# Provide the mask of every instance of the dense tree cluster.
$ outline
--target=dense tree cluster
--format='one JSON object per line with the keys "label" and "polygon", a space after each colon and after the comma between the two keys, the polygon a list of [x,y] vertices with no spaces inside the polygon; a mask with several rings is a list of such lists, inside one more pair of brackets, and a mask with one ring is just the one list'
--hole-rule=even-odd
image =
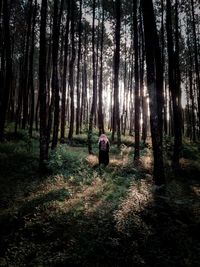
{"label": "dense tree cluster", "polygon": [[151,133],[154,158],[154,178],[157,185],[164,183],[163,142],[163,137],[167,135],[174,137],[174,151],[171,165],[176,169],[179,165],[183,134],[195,142],[199,139],[200,129],[200,87],[199,58],[200,44],[199,35],[200,25],[199,2],[195,0],[170,0],[154,1],[136,0],[132,1],[120,0],[111,1],[99,0],[66,0],[43,1],[31,0],[27,1],[17,0],[0,0],[0,140],[4,141],[4,131],[6,123],[13,122],[16,133],[19,128],[28,129],[31,137],[34,129],[40,132],[40,162],[42,168],[48,157],[48,152],[50,145],[53,150],[59,142],[72,141],[75,134],[88,130],[88,151],[92,154],[92,132],[95,127],[102,133],[107,130],[112,131],[112,142],[117,134],[117,143],[120,147],[122,133],[132,135],[135,145],[134,160],[138,162],[140,155],[140,141],[146,144],[148,133]]}

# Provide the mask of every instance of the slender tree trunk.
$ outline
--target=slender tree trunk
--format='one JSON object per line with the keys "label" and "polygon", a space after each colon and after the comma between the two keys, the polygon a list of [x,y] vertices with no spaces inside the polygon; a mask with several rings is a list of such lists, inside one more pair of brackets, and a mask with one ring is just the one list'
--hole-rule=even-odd
{"label": "slender tree trunk", "polygon": [[82,0],[80,0],[79,22],[78,31],[79,40],[78,43],[78,51],[77,68],[77,104],[76,121],[76,134],[79,134],[80,132],[80,67],[81,55],[82,37]]}
{"label": "slender tree trunk", "polygon": [[175,137],[174,144],[173,161],[173,165],[175,168],[179,167],[179,163],[180,155],[182,147],[182,117],[181,96],[181,90],[180,86],[181,80],[180,74],[179,59],[180,50],[179,52],[179,31],[178,24],[179,20],[178,15],[178,1],[176,0],[175,3],[175,95],[173,96],[173,100],[174,118],[174,129]]}
{"label": "slender tree trunk", "polygon": [[74,34],[75,36],[74,29],[74,25],[75,21],[74,20],[74,16],[75,0],[71,0],[71,41],[72,51],[71,58],[69,66],[69,82],[70,90],[71,106],[70,123],[70,127],[68,137],[68,138],[71,142],[72,136],[73,138],[74,126],[74,69],[75,55],[76,57],[75,50],[75,45]]}
{"label": "slender tree trunk", "polygon": [[102,109],[103,105],[102,97],[103,91],[103,55],[104,37],[104,12],[105,14],[104,5],[104,0],[103,0],[102,5],[102,14],[101,37],[101,42],[100,47],[101,45],[100,52],[100,68],[99,85],[99,101],[98,116],[99,130],[99,134],[104,133],[104,126],[103,113]]}
{"label": "slender tree trunk", "polygon": [[140,126],[139,122],[140,118],[139,113],[140,115],[140,106],[139,87],[139,77],[138,58],[138,34],[137,15],[137,1],[135,0],[133,3],[133,13],[134,41],[134,46],[135,64],[134,76],[135,80],[135,99],[134,97],[135,103],[135,142],[134,159],[136,162],[139,158],[139,151],[140,133]]}
{"label": "slender tree trunk", "polygon": [[114,96],[113,115],[113,123],[112,136],[112,140],[114,140],[114,136],[116,131],[117,131],[117,141],[118,147],[120,146],[121,142],[120,120],[119,107],[119,75],[120,55],[120,38],[121,18],[121,0],[116,0],[116,19],[115,38],[115,44],[114,63]]}
{"label": "slender tree trunk", "polygon": [[28,11],[27,26],[26,42],[25,49],[24,69],[24,77],[22,86],[23,88],[23,114],[22,125],[22,129],[25,129],[27,124],[28,117],[29,93],[29,89],[28,85],[29,79],[28,81],[29,65],[29,47],[31,32],[32,13],[33,0],[30,0],[28,3],[29,7]]}
{"label": "slender tree trunk", "polygon": [[87,114],[88,114],[87,103],[87,87],[88,81],[87,76],[87,52],[88,48],[87,43],[87,32],[85,29],[84,38],[84,61],[83,65],[82,86],[82,103],[81,110],[80,123],[80,127],[82,130],[82,125],[83,123],[86,124],[88,123]]}
{"label": "slender tree trunk", "polygon": [[195,64],[196,79],[197,89],[197,96],[198,112],[198,120],[199,132],[200,130],[200,79],[199,70],[198,53],[197,41],[196,30],[195,22],[194,5],[194,0],[191,0],[192,16],[192,26],[194,42],[194,50],[195,56],[194,54]]}
{"label": "slender tree trunk", "polygon": [[170,136],[174,136],[174,128],[173,115],[173,111],[172,98],[171,91],[169,94],[169,134]]}
{"label": "slender tree trunk", "polygon": [[99,48],[100,32],[100,15],[99,4],[99,0],[97,1],[98,11],[97,9],[98,19],[97,31],[96,38],[96,58],[95,62],[96,66],[95,69],[96,71],[95,76],[96,80],[95,78],[96,95],[95,99],[96,103],[95,101],[94,119],[94,124],[95,128],[98,127],[98,109],[97,104],[98,88],[98,83],[97,78],[99,74]]}
{"label": "slender tree trunk", "polygon": [[8,104],[10,92],[12,75],[12,63],[11,52],[10,35],[9,18],[8,5],[8,1],[4,0],[3,5],[3,22],[4,32],[5,52],[5,58],[6,62],[5,75],[4,85],[3,89],[2,100],[0,104],[0,112],[1,116],[0,123],[0,142],[3,141],[4,137],[4,130],[6,118],[6,113],[8,108]]}
{"label": "slender tree trunk", "polygon": [[[40,99],[39,90],[38,91],[37,100],[36,104],[35,115],[35,127],[36,131],[39,131],[38,124],[38,116],[40,103]],[[46,114],[48,114],[47,112]]]}
{"label": "slender tree trunk", "polygon": [[[0,26],[0,55],[1,59],[0,66],[0,109],[1,111],[1,106],[3,102],[3,89],[4,85],[5,65],[5,58],[3,39],[3,27],[1,23]],[[0,19],[2,19],[2,2],[3,4],[2,0],[0,2]]]}
{"label": "slender tree trunk", "polygon": [[163,101],[163,122],[164,132],[166,136],[167,134],[167,100],[168,102],[167,95],[167,88],[165,78],[165,37],[164,28],[165,30],[164,23],[164,0],[162,0],[161,3],[161,58],[162,66],[163,75],[162,73],[163,78],[163,82],[162,80],[163,86],[163,99],[160,101]]}
{"label": "slender tree trunk", "polygon": [[[133,98],[133,69],[134,71],[133,62],[134,62],[133,57],[133,53],[131,56],[131,68],[130,73],[131,71],[130,76],[130,116],[129,135],[132,136],[133,134],[134,116],[133,118],[134,111],[133,113],[133,101],[134,103]],[[133,39],[132,36],[131,39]]]}
{"label": "slender tree trunk", "polygon": [[164,122],[164,126],[163,124],[164,128],[164,132],[166,136],[168,133],[168,122],[167,118],[168,102],[168,95],[167,84],[165,80],[164,87],[164,116],[163,118]]}
{"label": "slender tree trunk", "polygon": [[144,39],[144,35],[142,21],[141,7],[140,10],[140,32],[139,30],[140,38],[140,77],[140,91],[142,103],[142,135],[141,139],[142,139],[144,145],[146,144],[147,134],[147,127],[148,111],[147,98],[146,93],[144,87],[144,66],[145,54]]}
{"label": "slender tree trunk", "polygon": [[35,0],[35,4],[33,16],[32,31],[31,49],[30,53],[29,66],[29,75],[28,88],[30,88],[31,95],[31,99],[30,118],[30,122],[29,135],[32,137],[33,126],[34,116],[35,97],[34,93],[34,89],[33,72],[33,59],[34,55],[35,37],[35,26],[36,22],[37,8],[37,1]]}
{"label": "slender tree trunk", "polygon": [[193,84],[192,79],[193,79],[192,75],[192,71],[190,69],[189,74],[189,92],[191,103],[191,122],[192,138],[193,142],[196,142],[196,134],[195,123],[196,125],[195,120],[195,110],[194,112],[195,106],[194,99]]}
{"label": "slender tree trunk", "polygon": [[40,44],[39,65],[39,87],[40,107],[40,169],[43,170],[45,166],[45,161],[46,161],[48,157],[48,152],[47,145],[48,145],[47,141],[47,137],[46,112],[46,30],[47,10],[47,0],[42,0],[41,9],[41,15],[40,36]]}
{"label": "slender tree trunk", "polygon": [[69,30],[70,12],[70,0],[69,0],[68,5],[68,10],[66,24],[65,40],[64,57],[64,62],[63,77],[63,81],[62,96],[61,113],[61,140],[63,141],[65,137],[66,118],[66,90],[67,82],[66,84],[67,73],[68,55],[68,42]]}
{"label": "slender tree trunk", "polygon": [[[51,102],[51,96],[50,91],[51,93],[51,85],[52,69],[52,29],[51,20],[50,23],[50,30],[49,28],[50,33],[48,38],[48,42],[47,59],[47,114],[50,114]],[[48,122],[53,117],[49,115],[48,118]]]}
{"label": "slender tree trunk", "polygon": [[174,48],[172,31],[171,12],[171,4],[170,0],[167,0],[167,14],[166,18],[167,36],[167,42],[168,56],[169,88],[171,92],[173,109],[173,121],[174,127],[173,125],[174,133],[174,150],[172,163],[173,167],[177,168],[179,165],[179,161],[181,149],[182,141],[182,131],[181,133],[182,127],[181,123],[180,92],[180,78],[179,65],[179,61],[178,54],[179,56],[178,31],[178,14],[176,9],[176,13],[175,20],[176,25],[175,32],[175,46],[176,50],[174,53]]}
{"label": "slender tree trunk", "polygon": [[21,116],[22,102],[23,94],[22,96],[23,91],[21,85],[23,82],[23,62],[22,57],[19,61],[19,72],[18,85],[19,83],[18,87],[18,91],[17,106],[15,118],[15,135],[17,132],[18,125],[20,125],[21,119],[20,120]]}
{"label": "slender tree trunk", "polygon": [[[9,101],[8,108],[9,106],[8,111],[9,111],[8,114],[9,121],[14,122],[15,114],[15,100],[16,90],[16,86],[17,80],[16,82],[17,76],[16,72],[17,72],[14,67],[13,65],[12,74],[11,88]],[[12,38],[12,43],[14,42],[14,38]],[[12,59],[13,57],[13,52],[12,53]],[[12,44],[12,48],[13,46],[15,44]],[[13,51],[13,49],[11,50]]]}
{"label": "slender tree trunk", "polygon": [[54,12],[53,31],[53,49],[52,54],[53,64],[52,83],[52,92],[55,96],[55,104],[54,121],[53,132],[52,145],[52,149],[53,149],[57,146],[58,140],[59,120],[59,116],[60,110],[59,105],[60,99],[59,92],[60,86],[59,88],[58,71],[58,56],[59,44],[60,28],[61,20],[63,9],[63,4],[64,0],[61,0],[60,6],[60,10],[58,13],[58,5],[59,1],[58,0],[54,0]]}
{"label": "slender tree trunk", "polygon": [[93,124],[96,107],[95,107],[97,95],[96,80],[96,62],[95,45],[95,16],[96,0],[93,0],[93,15],[92,32],[92,54],[93,80],[93,94],[91,110],[89,120],[88,138],[88,150],[89,154],[92,154],[92,136]]}
{"label": "slender tree trunk", "polygon": [[125,136],[126,131],[126,127],[127,111],[127,103],[126,105],[127,99],[127,95],[128,91],[127,84],[127,41],[126,34],[127,36],[126,29],[126,17],[125,20],[125,29],[124,36],[125,34],[124,41],[124,69],[123,78],[124,88],[123,97],[124,95],[123,101],[123,105],[121,119],[121,130],[123,135]]}
{"label": "slender tree trunk", "polygon": [[145,43],[146,53],[147,75],[147,85],[149,94],[150,106],[150,112],[151,134],[153,148],[154,162],[153,176],[156,185],[160,185],[164,184],[165,180],[164,173],[163,159],[162,138],[160,130],[160,127],[158,119],[159,118],[158,113],[157,100],[158,100],[157,96],[156,79],[156,64],[155,62],[157,45],[155,44],[156,40],[155,34],[157,34],[155,24],[155,19],[154,14],[153,5],[152,1],[141,0],[142,7],[144,26]]}

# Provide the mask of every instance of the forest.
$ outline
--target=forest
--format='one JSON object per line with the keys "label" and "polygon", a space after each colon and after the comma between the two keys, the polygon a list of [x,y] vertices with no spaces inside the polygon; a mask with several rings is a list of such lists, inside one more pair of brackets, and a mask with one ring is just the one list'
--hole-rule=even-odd
{"label": "forest", "polygon": [[[153,267],[198,267],[200,263],[200,238],[198,234],[200,223],[200,4],[198,0],[24,0],[0,0],[0,267],[82,266],[93,267],[120,267],[124,266]],[[109,164],[100,164],[100,142],[102,134],[107,136]]]}

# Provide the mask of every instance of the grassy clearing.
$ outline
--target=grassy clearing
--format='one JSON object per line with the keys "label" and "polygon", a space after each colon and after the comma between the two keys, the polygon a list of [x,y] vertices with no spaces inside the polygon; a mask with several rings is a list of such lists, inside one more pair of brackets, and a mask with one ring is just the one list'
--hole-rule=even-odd
{"label": "grassy clearing", "polygon": [[115,145],[111,146],[109,166],[99,168],[97,154],[97,143],[95,143],[94,155],[88,155],[86,145],[86,135],[76,137],[72,147],[64,143],[50,154],[50,158],[48,162],[49,174],[44,177],[40,176],[38,170],[38,139],[30,139],[23,132],[20,137],[15,139],[10,135],[9,141],[0,145],[0,208],[0,231],[1,237],[0,266],[124,266],[199,266],[200,254],[199,239],[197,235],[200,215],[199,210],[200,205],[199,194],[200,154],[197,147],[186,142],[183,150],[182,167],[174,178],[169,168],[165,195],[153,192],[151,150],[145,147],[142,151],[142,158],[140,164],[136,166],[132,163],[133,149],[129,139],[123,151],[118,151]]}

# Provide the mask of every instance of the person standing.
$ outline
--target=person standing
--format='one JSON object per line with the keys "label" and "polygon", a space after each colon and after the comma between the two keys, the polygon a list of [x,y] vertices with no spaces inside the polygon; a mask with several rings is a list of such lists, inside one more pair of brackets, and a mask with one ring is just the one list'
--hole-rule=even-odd
{"label": "person standing", "polygon": [[101,134],[99,138],[99,143],[98,141],[99,147],[99,165],[102,164],[104,164],[106,167],[109,163],[109,152],[110,144],[108,139],[106,135],[105,134]]}

